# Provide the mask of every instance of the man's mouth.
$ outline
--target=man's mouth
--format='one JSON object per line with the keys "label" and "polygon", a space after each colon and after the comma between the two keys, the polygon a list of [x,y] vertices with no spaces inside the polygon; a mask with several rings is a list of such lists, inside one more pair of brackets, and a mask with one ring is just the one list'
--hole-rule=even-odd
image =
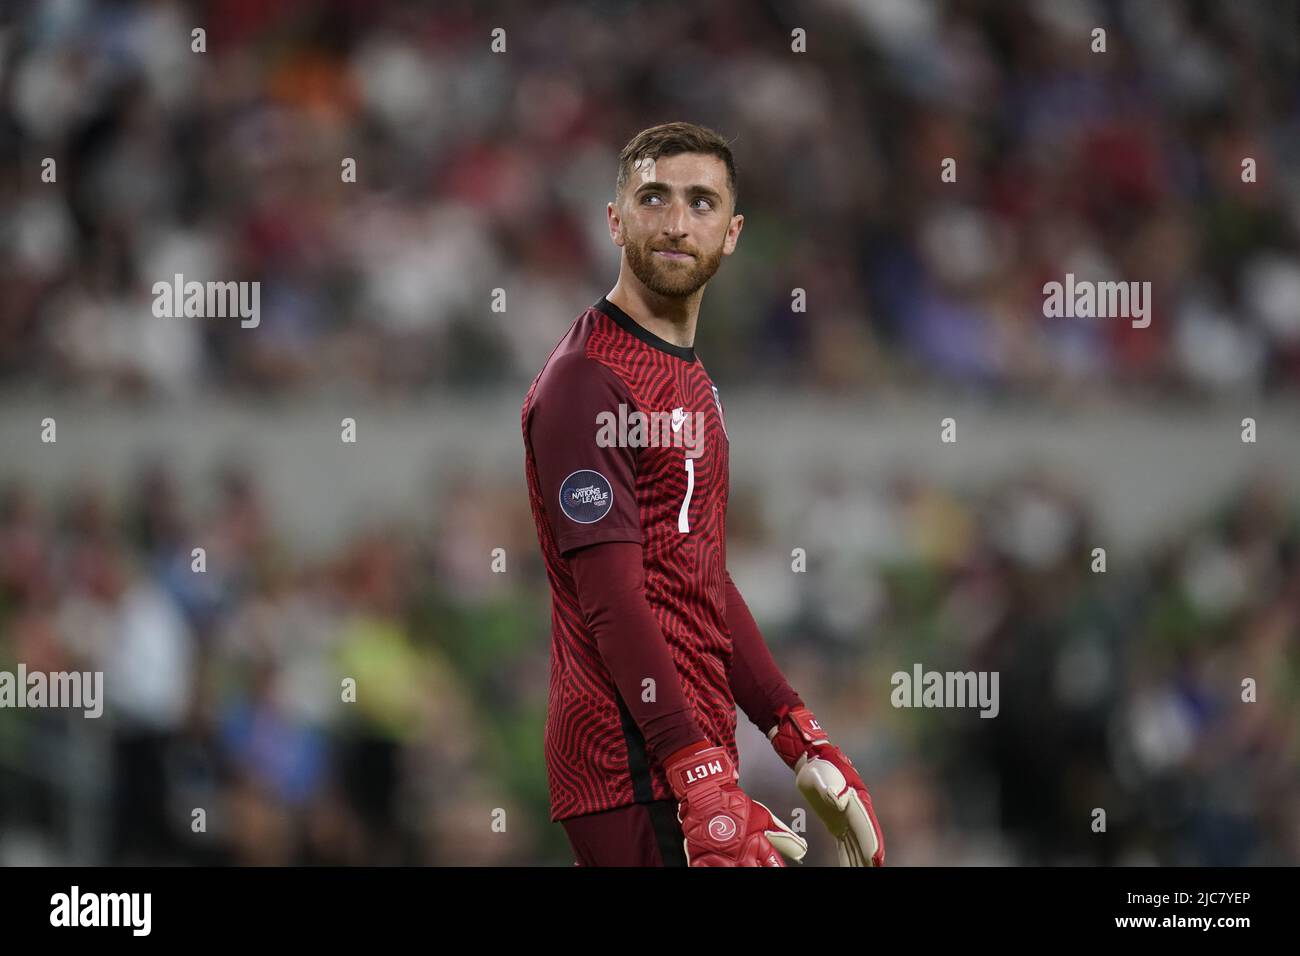
{"label": "man's mouth", "polygon": [[695,258],[688,253],[661,249],[655,251],[656,254],[674,260],[682,260]]}

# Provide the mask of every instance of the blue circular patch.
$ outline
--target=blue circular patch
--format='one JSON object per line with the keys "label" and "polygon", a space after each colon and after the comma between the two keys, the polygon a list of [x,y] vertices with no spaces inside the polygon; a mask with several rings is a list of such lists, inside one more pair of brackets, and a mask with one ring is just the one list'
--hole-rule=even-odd
{"label": "blue circular patch", "polygon": [[591,470],[578,470],[567,476],[560,486],[560,503],[562,510],[567,517],[580,524],[589,524],[597,522],[607,515],[612,507],[612,488],[609,481],[598,472]]}

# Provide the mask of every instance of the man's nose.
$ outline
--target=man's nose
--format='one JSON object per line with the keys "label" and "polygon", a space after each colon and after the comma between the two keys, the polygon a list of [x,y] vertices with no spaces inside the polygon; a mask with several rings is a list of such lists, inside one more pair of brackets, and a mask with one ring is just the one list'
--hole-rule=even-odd
{"label": "man's nose", "polygon": [[663,231],[665,235],[682,236],[687,233],[687,209],[685,204],[674,201],[670,207],[663,223]]}

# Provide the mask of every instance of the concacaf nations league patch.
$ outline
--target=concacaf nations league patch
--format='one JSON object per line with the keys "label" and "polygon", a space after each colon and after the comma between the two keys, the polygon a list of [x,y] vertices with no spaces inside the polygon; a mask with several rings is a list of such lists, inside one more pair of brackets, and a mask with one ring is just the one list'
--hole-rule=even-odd
{"label": "concacaf nations league patch", "polygon": [[565,516],[578,523],[589,524],[597,522],[608,514],[612,506],[612,488],[608,480],[598,472],[591,470],[578,470],[569,475],[560,486],[560,504]]}

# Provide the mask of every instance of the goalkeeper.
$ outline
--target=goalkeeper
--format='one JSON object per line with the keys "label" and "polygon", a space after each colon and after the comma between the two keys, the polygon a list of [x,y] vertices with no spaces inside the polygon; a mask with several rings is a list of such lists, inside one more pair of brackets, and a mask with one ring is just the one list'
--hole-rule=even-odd
{"label": "goalkeeper", "polygon": [[735,169],[729,145],[714,132],[691,124],[671,123],[639,133],[621,153],[614,201],[606,208],[611,239],[621,250],[619,278],[611,291],[577,317],[530,387],[521,412],[529,499],[552,593],[552,646],[545,747],[552,820],[562,823],[581,866],[781,866],[804,857],[806,842],[740,788],[735,734],[737,705],[769,738],[795,774],[795,783],[836,839],[841,866],[883,866],[885,847],[868,792],[858,773],[781,675],[725,565],[725,521],[729,487],[729,443],[720,395],[693,346],[703,287],[736,245],[745,217],[735,214]]}

